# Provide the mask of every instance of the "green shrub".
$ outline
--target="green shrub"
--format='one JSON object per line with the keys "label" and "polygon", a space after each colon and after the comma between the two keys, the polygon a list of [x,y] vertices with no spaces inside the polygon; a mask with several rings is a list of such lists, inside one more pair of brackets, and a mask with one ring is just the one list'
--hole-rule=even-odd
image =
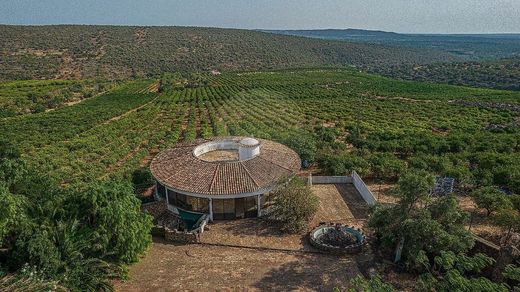
{"label": "green shrub", "polygon": [[319,204],[319,199],[305,183],[300,179],[294,178],[284,186],[272,193],[275,198],[273,208],[270,214],[270,218],[275,221],[280,223],[282,230],[293,233],[305,230],[317,211]]}

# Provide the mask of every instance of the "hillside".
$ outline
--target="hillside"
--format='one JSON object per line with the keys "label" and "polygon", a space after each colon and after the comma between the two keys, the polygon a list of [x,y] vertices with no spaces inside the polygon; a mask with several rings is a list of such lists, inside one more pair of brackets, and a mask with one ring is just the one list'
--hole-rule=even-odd
{"label": "hillside", "polygon": [[485,87],[510,90],[520,90],[520,57],[518,58],[496,60],[492,61],[444,63],[429,64],[420,66],[408,65],[401,65],[384,68],[376,68],[373,72],[394,78],[409,80],[424,81],[476,87]]}
{"label": "hillside", "polygon": [[487,59],[508,58],[520,55],[520,34],[403,34],[391,32],[354,29],[324,29],[322,30],[266,30],[265,32],[284,35],[289,35],[332,40],[354,41],[357,42],[411,48],[416,48],[440,50],[452,55],[469,60],[480,60]]}
{"label": "hillside", "polygon": [[214,69],[224,71],[236,71],[318,66],[354,66],[369,69],[406,64],[421,64],[457,60],[457,58],[445,53],[432,50],[394,48],[377,45],[314,39],[270,34],[255,31],[228,29],[180,27],[132,27],[110,26],[10,26],[2,25],[0,29],[0,64],[1,68],[0,79],[80,79],[100,77],[107,78],[122,78],[174,71],[208,71]]}

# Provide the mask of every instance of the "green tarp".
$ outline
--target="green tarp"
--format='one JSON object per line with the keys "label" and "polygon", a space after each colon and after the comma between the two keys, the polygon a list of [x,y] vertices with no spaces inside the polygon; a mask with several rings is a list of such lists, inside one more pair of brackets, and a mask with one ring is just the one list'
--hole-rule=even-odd
{"label": "green tarp", "polygon": [[190,231],[198,227],[194,225],[196,225],[201,217],[205,215],[203,213],[191,212],[178,209],[181,219],[185,222],[187,230]]}

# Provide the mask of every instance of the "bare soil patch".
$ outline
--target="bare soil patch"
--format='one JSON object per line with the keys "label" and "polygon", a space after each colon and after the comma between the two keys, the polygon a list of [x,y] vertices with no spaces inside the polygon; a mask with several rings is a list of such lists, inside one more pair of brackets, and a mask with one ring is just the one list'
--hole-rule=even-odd
{"label": "bare soil patch", "polygon": [[130,268],[130,279],[126,282],[116,281],[115,286],[116,291],[231,291],[285,291],[289,290],[312,291],[331,291],[335,286],[344,290],[352,277],[360,273],[357,263],[366,260],[362,254],[358,258],[352,257],[342,257],[318,254],[294,253],[214,246],[196,245],[188,245],[176,246],[158,241],[153,243],[152,247],[146,256]]}
{"label": "bare soil patch", "polygon": [[[299,250],[314,251],[315,249],[309,244],[307,236],[307,231],[300,234],[287,234],[280,231],[278,227],[266,219],[252,218],[227,221],[216,221],[208,226],[208,229],[201,235],[201,241],[205,243],[264,248],[268,248],[290,250]],[[316,185],[312,186],[312,190],[317,194],[320,199],[320,203],[318,211],[308,228],[312,228],[323,222],[333,222],[349,224],[358,227],[362,227],[367,217],[368,211],[368,207],[352,184],[331,184],[329,185]]]}
{"label": "bare soil patch", "polygon": [[[115,285],[116,291],[178,291],[182,290],[197,291],[215,290],[280,291],[294,290],[303,291],[330,291],[335,287],[345,290],[351,279],[359,274],[367,275],[370,268],[374,266],[374,256],[369,246],[361,254],[342,256],[319,253],[308,243],[307,232],[300,234],[287,234],[280,232],[279,228],[265,219],[252,218],[228,221],[218,221],[209,225],[201,237],[202,244],[184,245],[174,245],[157,238],[146,256],[137,263],[130,267],[130,279],[126,282],[117,281]],[[311,188],[320,197],[320,207],[310,227],[311,228],[323,221],[347,223],[361,227],[365,221],[367,214],[366,205],[361,206],[362,198],[353,186],[347,184],[343,185],[316,185]]]}

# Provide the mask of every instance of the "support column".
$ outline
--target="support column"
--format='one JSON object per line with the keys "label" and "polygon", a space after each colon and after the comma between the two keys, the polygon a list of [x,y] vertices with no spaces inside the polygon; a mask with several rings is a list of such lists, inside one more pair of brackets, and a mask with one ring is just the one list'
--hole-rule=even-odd
{"label": "support column", "polygon": [[209,200],[209,217],[210,221],[213,221],[213,211],[212,202],[212,198],[207,199]]}
{"label": "support column", "polygon": [[158,191],[158,186],[159,184],[156,180],[155,189],[155,193],[154,195],[156,200],[159,201],[160,199]]}
{"label": "support column", "polygon": [[260,217],[261,215],[261,196],[263,195],[257,195],[257,216]]}
{"label": "support column", "polygon": [[169,207],[169,190],[166,186],[165,191],[166,189],[166,199],[167,207]]}

